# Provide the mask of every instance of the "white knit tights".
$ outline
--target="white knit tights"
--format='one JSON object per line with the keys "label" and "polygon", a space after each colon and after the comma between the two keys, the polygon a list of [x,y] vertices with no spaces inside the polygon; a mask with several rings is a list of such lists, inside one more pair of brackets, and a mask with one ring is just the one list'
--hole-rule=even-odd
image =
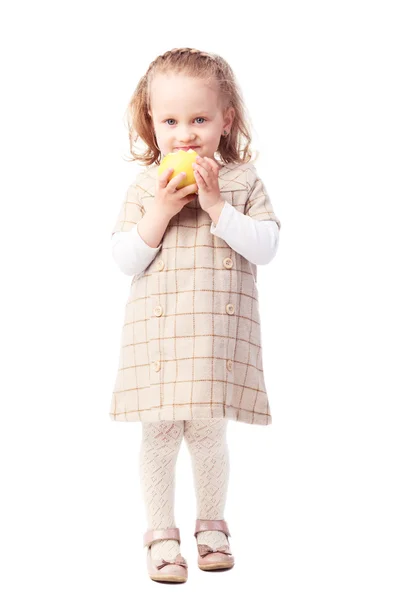
{"label": "white knit tights", "polygon": [[[174,513],[175,481],[175,466],[182,439],[185,438],[191,456],[197,504],[197,519],[223,519],[229,475],[229,458],[226,437],[227,419],[223,418],[197,420],[142,422],[142,439],[139,458],[141,487],[147,513],[148,529],[160,529],[176,527]],[[151,555],[153,559],[173,560],[180,551],[180,543],[176,540],[155,541],[151,546]],[[227,536],[221,531],[204,531],[197,534],[197,543],[210,545],[213,549],[228,542]]]}

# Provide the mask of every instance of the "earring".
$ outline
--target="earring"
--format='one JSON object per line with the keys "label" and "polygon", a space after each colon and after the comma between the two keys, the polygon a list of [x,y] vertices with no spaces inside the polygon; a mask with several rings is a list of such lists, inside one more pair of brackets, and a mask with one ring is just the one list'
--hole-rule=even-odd
{"label": "earring", "polygon": [[223,133],[224,137],[228,136],[229,132],[228,133],[225,129]]}

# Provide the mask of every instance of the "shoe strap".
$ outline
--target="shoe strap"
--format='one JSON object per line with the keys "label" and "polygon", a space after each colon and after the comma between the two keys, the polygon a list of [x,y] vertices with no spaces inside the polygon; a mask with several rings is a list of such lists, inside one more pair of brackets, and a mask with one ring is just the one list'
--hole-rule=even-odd
{"label": "shoe strap", "polygon": [[208,531],[212,530],[224,532],[228,537],[230,534],[227,523],[224,519],[218,520],[214,520],[196,519],[196,523],[194,536],[196,537],[199,532],[204,531]]}
{"label": "shoe strap", "polygon": [[143,538],[143,542],[144,546],[146,546],[156,541],[165,540],[171,539],[176,540],[180,543],[180,533],[179,528],[167,528],[165,529],[159,529],[149,530],[144,534]]}

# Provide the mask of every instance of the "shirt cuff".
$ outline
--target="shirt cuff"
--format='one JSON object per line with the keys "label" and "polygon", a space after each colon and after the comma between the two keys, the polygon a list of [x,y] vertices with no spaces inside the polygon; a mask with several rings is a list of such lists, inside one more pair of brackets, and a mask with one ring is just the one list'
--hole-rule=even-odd
{"label": "shirt cuff", "polygon": [[223,237],[224,233],[227,227],[231,213],[231,211],[236,210],[230,203],[225,200],[224,205],[219,216],[218,222],[215,226],[212,221],[210,227],[210,231],[211,233],[220,237]]}
{"label": "shirt cuff", "polygon": [[154,253],[157,253],[160,249],[162,245],[162,241],[157,247],[152,247],[147,244],[141,237],[139,233],[137,228],[137,224],[136,224],[132,231],[134,231],[133,235],[135,235],[138,239],[138,245],[146,251],[154,251]]}

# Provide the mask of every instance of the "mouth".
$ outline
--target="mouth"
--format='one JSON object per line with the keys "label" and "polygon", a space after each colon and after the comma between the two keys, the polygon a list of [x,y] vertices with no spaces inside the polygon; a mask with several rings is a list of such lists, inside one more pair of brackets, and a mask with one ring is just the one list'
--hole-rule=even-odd
{"label": "mouth", "polygon": [[184,146],[180,147],[177,147],[173,150],[176,151],[182,150],[187,151],[191,149],[192,150],[196,150],[200,148],[199,146]]}

